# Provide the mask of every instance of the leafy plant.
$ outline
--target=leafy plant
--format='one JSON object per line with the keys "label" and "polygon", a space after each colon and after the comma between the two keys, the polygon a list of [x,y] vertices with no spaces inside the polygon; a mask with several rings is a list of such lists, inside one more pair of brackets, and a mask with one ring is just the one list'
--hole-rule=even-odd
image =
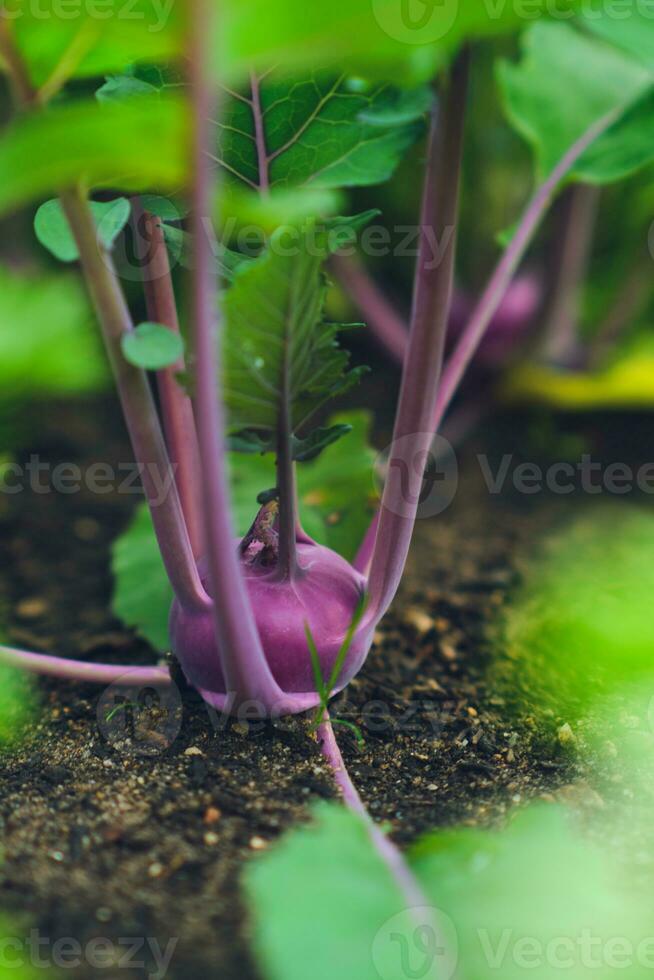
{"label": "leafy plant", "polygon": [[[83,179],[95,187],[111,188],[118,186],[129,191],[145,189],[154,184],[164,190],[176,190],[187,177],[187,161],[183,148],[189,137],[183,103],[173,97],[168,99],[145,97],[114,105],[100,105],[93,101],[77,101],[17,119],[4,134],[0,152],[0,209],[3,213]],[[24,165],[26,160],[33,161],[29,168]],[[45,145],[48,149],[47,156],[41,151]]]}
{"label": "leafy plant", "polygon": [[[320,455],[298,468],[297,483],[304,528],[315,541],[336,551],[351,560],[379,501],[373,484],[372,468],[375,455],[366,442],[371,419],[366,412],[359,412],[331,418],[328,430],[347,427],[351,432],[327,454]],[[115,581],[114,612],[127,624],[134,627],[160,652],[171,648],[167,620],[174,596],[161,557],[148,508],[144,503],[138,509],[128,530],[115,541],[112,568]],[[235,530],[238,537],[245,537],[251,525],[257,498],[261,491],[275,483],[275,465],[271,455],[231,452],[228,460],[230,473]]]}
{"label": "leafy plant", "polygon": [[[272,980],[300,980],[306,974],[306,964],[310,959],[316,980],[325,980],[335,975],[360,980],[396,975],[398,943],[382,942],[380,951],[373,959],[375,937],[387,922],[395,922],[398,932],[409,935],[415,924],[406,918],[404,897],[385,865],[371,846],[363,823],[341,808],[324,804],[315,810],[311,824],[287,836],[274,851],[257,861],[249,868],[246,880],[246,892],[252,909],[255,950],[265,975]],[[306,900],[306,868],[311,866],[316,881],[320,882],[320,922]],[[423,975],[430,980],[436,980],[439,971],[428,968]],[[279,902],[279,887],[284,888],[285,902]]]}
{"label": "leafy plant", "polygon": [[[632,951],[622,959],[625,976],[638,980],[647,976],[647,963],[636,955],[650,933],[642,898],[647,886],[636,883],[626,867],[576,829],[573,815],[560,806],[538,804],[521,813],[504,829],[435,830],[418,841],[410,851],[409,862],[426,893],[427,909],[406,909],[395,883],[366,838],[361,822],[336,807],[323,805],[316,810],[312,824],[290,833],[272,852],[256,861],[246,876],[247,893],[252,907],[255,949],[262,969],[270,980],[300,978],[310,956],[317,980],[337,975],[358,980],[402,976],[490,978],[497,975],[517,980],[527,968],[536,978],[552,978],[557,964],[576,980],[593,976],[612,977],[617,949]],[[306,870],[309,865],[320,882],[320,918],[306,901]],[[565,885],[560,869],[566,868]],[[278,900],[281,888],[286,901]]]}
{"label": "leafy plant", "polygon": [[[545,183],[569,148],[603,115],[613,115],[613,121],[589,143],[567,171],[562,183],[570,185],[559,207],[562,219],[540,270],[511,285],[486,329],[476,362],[477,369],[492,373],[509,366],[507,388],[513,398],[543,400],[576,408],[591,404],[626,405],[650,401],[640,378],[646,362],[639,354],[616,348],[628,326],[632,311],[631,294],[639,290],[643,294],[633,307],[637,313],[653,292],[629,271],[615,299],[616,309],[605,309],[608,294],[604,293],[599,322],[582,322],[582,303],[593,246],[600,188],[634,176],[652,163],[654,88],[651,21],[637,4],[631,4],[619,29],[609,10],[581,11],[577,18],[554,22],[543,19],[529,26],[522,34],[520,60],[498,59],[495,69],[504,114],[517,133],[526,140],[533,152],[535,179]],[[364,313],[383,346],[396,359],[403,361],[407,342],[406,325],[362,269],[340,260],[335,271],[344,288]],[[470,335],[479,332],[470,311],[470,298],[460,293],[452,307],[449,342],[455,344],[463,326],[473,320]],[[503,247],[512,241],[516,224],[497,235]],[[647,228],[641,227],[636,234],[647,237]],[[528,359],[515,358],[524,349]],[[648,282],[643,263],[642,279]]]}
{"label": "leafy plant", "polygon": [[[642,892],[625,865],[598,845],[585,838],[563,807],[542,804],[529,807],[504,831],[460,830],[435,832],[418,843],[411,854],[413,868],[433,901],[456,925],[459,942],[459,967],[461,974],[490,978],[498,969],[510,980],[522,975],[527,961],[535,977],[551,978],[557,959],[564,961],[571,977],[612,976],[615,968],[611,959],[612,939],[619,934],[635,953],[625,965],[626,976],[643,978],[648,970],[636,953],[648,930],[642,912]],[[595,955],[589,954],[589,935],[593,936]],[[566,885],[562,888],[561,869],[566,868]]]}
{"label": "leafy plant", "polygon": [[[346,686],[365,663],[376,629],[400,588],[434,436],[489,328],[504,331],[500,348],[514,354],[523,320],[532,320],[542,292],[533,289],[515,314],[516,272],[559,190],[571,195],[559,278],[540,290],[561,300],[567,316],[583,273],[585,250],[575,238],[579,208],[589,219],[594,195],[573,182],[605,184],[633,174],[652,160],[652,63],[632,22],[609,41],[602,14],[590,30],[585,20],[529,25],[518,62],[497,67],[505,114],[535,150],[537,187],[505,239],[502,254],[477,302],[466,305],[458,331],[449,336],[470,69],[476,42],[523,26],[513,4],[492,12],[482,0],[438,3],[419,20],[394,0],[338,0],[329,7],[280,3],[185,4],[150,38],[153,12],[124,31],[118,14],[102,32],[86,13],[74,27],[57,17],[51,33],[28,18],[0,20],[0,48],[17,110],[0,143],[0,215],[37,203],[36,234],[54,256],[80,264],[104,339],[149,507],[115,550],[119,611],[162,647],[168,639],[185,676],[210,706],[229,714],[253,705],[266,718],[319,709],[318,739],[344,797],[376,850],[370,876],[392,881],[405,907],[428,907],[424,890],[392,844],[369,819],[343,764],[326,709],[329,697]],[[403,361],[392,447],[381,501],[366,533],[359,535],[360,515],[371,501],[357,461],[352,482],[328,471],[351,436],[347,422],[323,423],[327,401],[346,392],[360,375],[323,308],[328,273],[341,267],[342,252],[377,211],[335,218],[349,187],[371,188],[388,178],[424,131],[427,135],[409,332],[365,277],[353,280],[364,311]],[[1,647],[3,660],[55,676],[127,683],[168,684],[167,669],[79,663]],[[112,247],[128,218],[148,318],[134,317],[112,259]],[[185,345],[171,262],[179,259],[189,273],[190,311]],[[230,448],[247,453],[233,468],[234,482],[247,488],[247,519],[229,492]],[[357,938],[350,951],[360,980],[370,974]],[[322,541],[307,534],[308,504],[326,532]],[[246,248],[239,237],[252,217],[257,221],[254,248]],[[337,537],[326,510],[351,511]],[[99,192],[122,195],[109,203],[90,199]],[[268,938],[278,976],[282,954]],[[342,915],[335,921],[346,937],[352,933]],[[398,907],[380,894],[379,911]],[[544,330],[560,342],[559,327]],[[151,548],[150,519],[159,554]]]}
{"label": "leafy plant", "polygon": [[[579,25],[535,23],[523,37],[523,55],[518,65],[502,61],[497,68],[506,113],[512,123],[534,148],[538,173],[541,179],[551,171],[567,148],[586,131],[593,121],[617,107],[634,106],[621,123],[599,138],[597,143],[582,155],[571,171],[571,176],[578,180],[600,183],[621,178],[649,161],[653,155],[641,127],[646,128],[651,117],[650,104],[654,75],[640,59],[635,59],[607,40],[590,37],[584,29],[588,22],[580,21]],[[643,18],[642,29],[651,34],[651,22]]]}

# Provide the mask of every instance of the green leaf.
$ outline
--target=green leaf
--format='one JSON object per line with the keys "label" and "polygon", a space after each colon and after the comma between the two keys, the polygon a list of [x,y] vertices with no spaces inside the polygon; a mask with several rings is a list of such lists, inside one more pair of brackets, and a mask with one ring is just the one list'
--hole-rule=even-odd
{"label": "green leaf", "polygon": [[[54,198],[40,206],[35,215],[34,226],[36,237],[43,246],[62,262],[70,262],[79,259],[78,249],[59,200]],[[129,220],[130,210],[129,201],[123,197],[107,202],[89,202],[98,232],[98,237],[105,249],[111,249],[115,240]]]}
{"label": "green leaf", "polygon": [[[282,64],[288,71],[327,65],[369,78],[392,79],[400,84],[423,82],[433,78],[437,68],[466,40],[499,35],[523,26],[525,17],[534,18],[548,10],[545,0],[530,1],[528,14],[523,4],[490,4],[485,0],[444,0],[434,3],[412,0],[402,4],[395,0],[334,0],[327,6],[320,4],[297,4],[297,0],[278,0],[273,5],[265,0],[229,0],[222,7],[222,17],[216,25],[215,57],[217,71],[226,73],[231,80],[241,80],[253,64],[264,70],[272,64]],[[557,6],[557,15],[562,17],[578,4],[565,1]]]}
{"label": "green leaf", "polygon": [[[178,263],[187,269],[191,269],[193,261],[193,236],[181,228],[164,221],[163,228],[164,237],[168,246],[172,263]],[[217,240],[214,244],[215,273],[230,283],[238,270],[251,263],[253,259],[229,248]]]}
{"label": "green leaf", "polygon": [[269,452],[274,448],[274,444],[269,437],[263,437],[255,431],[251,430],[241,430],[243,431],[233,433],[227,437],[227,446],[230,451],[248,454],[263,454]]}
{"label": "green leaf", "polygon": [[235,180],[228,182],[222,180],[216,202],[217,211],[215,217],[225,235],[230,237],[255,232],[254,238],[270,235],[282,224],[298,224],[307,219],[320,215],[335,214],[346,205],[344,192],[308,186],[287,190],[279,190],[267,195],[253,193],[251,188]]}
{"label": "green leaf", "polygon": [[[308,534],[318,542],[331,548],[349,560],[353,558],[374,513],[378,496],[373,480],[373,464],[377,453],[367,444],[372,419],[366,411],[333,416],[329,426],[351,428],[349,434],[330,447],[330,452],[297,467],[298,497],[302,522]],[[261,490],[273,486],[276,478],[274,462],[271,457],[258,454],[244,455],[240,452],[231,454],[232,496],[238,535],[246,534],[257,511],[255,502]]]}
{"label": "green leaf", "polygon": [[18,47],[27,64],[33,84],[40,86],[56,72],[64,82],[72,77],[90,77],[123,70],[134,61],[165,61],[181,54],[184,41],[183,12],[177,4],[155,3],[150,0],[131,0],[127,6],[123,0],[105,0],[62,6],[60,0],[39,0],[39,4],[18,0],[4,0],[4,7],[11,22]]}
{"label": "green leaf", "polygon": [[642,62],[650,71],[654,73],[654,22],[648,5],[635,0],[619,3],[619,16],[607,6],[606,11],[582,4],[579,14],[580,22],[586,31],[591,32],[618,47],[632,57]]}
{"label": "green leaf", "polygon": [[654,86],[633,103],[610,129],[593,143],[583,155],[575,167],[573,176],[577,179],[591,183],[606,183],[626,178],[654,160],[653,142],[654,138]]}
{"label": "green leaf", "polygon": [[[254,950],[263,975],[269,980],[329,980],[377,980],[403,977],[399,959],[400,942],[385,940],[385,931],[393,922],[397,931],[408,938],[416,926],[410,915],[405,914],[405,901],[387,866],[372,847],[364,820],[339,805],[323,804],[315,809],[313,822],[290,833],[267,855],[259,857],[246,871],[245,888],[252,916]],[[420,973],[422,980],[436,980],[440,973],[432,965]]]}
{"label": "green leaf", "polygon": [[188,173],[188,112],[184,103],[171,96],[151,98],[139,98],[112,105],[100,105],[94,100],[60,106],[17,119],[4,131],[0,147],[0,214],[81,181],[90,186],[141,190],[152,187],[177,189],[184,183]]}
{"label": "green leaf", "polygon": [[392,89],[386,89],[374,104],[359,113],[359,120],[374,126],[394,126],[407,124],[423,117],[431,109],[434,99],[433,90],[428,86],[422,86],[409,90]]}
{"label": "green leaf", "polygon": [[[286,227],[309,222],[314,229],[315,246],[325,257],[346,247],[355,245],[360,231],[381,213],[376,207],[353,215],[322,218],[316,223],[314,216],[318,202],[311,193],[303,201],[308,210],[300,209],[302,221],[289,221],[289,214],[280,204],[288,199],[286,194],[279,194],[264,200],[277,202],[271,209],[265,203],[261,209],[258,204],[253,210],[239,211],[239,216],[243,222],[247,213],[253,219],[251,224],[258,225],[255,236],[241,243],[250,252],[261,254],[265,245],[265,232],[275,233],[281,223]],[[255,256],[243,254],[227,247],[222,241],[216,243],[217,254],[217,272],[230,282],[236,273],[241,267],[255,262]],[[297,192],[295,203],[302,194]],[[316,211],[322,212],[320,205]],[[248,194],[248,200],[254,199]]]}
{"label": "green leaf", "polygon": [[108,376],[104,354],[92,313],[84,290],[77,277],[65,275],[52,276],[45,272],[27,276],[0,266],[0,387],[2,395],[32,396],[36,391],[54,394],[91,392],[104,385]]}
{"label": "green leaf", "polygon": [[189,209],[187,205],[177,199],[173,200],[158,195],[148,194],[144,194],[140,196],[140,202],[143,210],[151,213],[159,217],[165,222],[178,222],[184,219],[189,213]]}
{"label": "green leaf", "polygon": [[[372,466],[376,454],[366,443],[372,419],[366,411],[334,417],[330,422],[336,426],[350,423],[352,430],[348,437],[335,444],[328,454],[298,467],[298,492],[303,523],[307,531],[315,540],[332,548],[348,559],[354,556],[373,514],[377,498],[373,483]],[[116,615],[143,634],[157,650],[168,649],[168,618],[172,597],[147,508],[144,503],[138,510],[131,526],[114,544],[112,566],[116,585],[113,606]],[[257,497],[276,483],[274,462],[271,456],[245,455],[239,452],[229,454],[234,522],[239,538],[247,533],[258,510]]]}
{"label": "green leaf", "polygon": [[96,98],[101,102],[109,102],[120,101],[136,96],[151,95],[156,94],[158,90],[151,84],[133,76],[122,75],[108,77],[105,82],[96,92]]}
{"label": "green leaf", "polygon": [[465,829],[437,831],[427,836],[414,848],[411,863],[435,906],[454,924],[460,941],[457,976],[488,980],[495,976],[507,980],[523,980],[526,971],[535,980],[551,980],[562,968],[569,980],[609,980],[617,970],[608,959],[615,936],[632,946],[631,966],[623,961],[619,972],[628,980],[645,980],[650,972],[636,955],[637,948],[652,934],[642,890],[613,850],[589,839],[576,829],[571,816],[561,807],[540,803],[518,814],[506,830]]}
{"label": "green leaf", "polygon": [[357,240],[358,233],[369,224],[373,219],[381,214],[380,209],[370,209],[352,216],[335,216],[324,218],[317,224],[324,236],[324,240],[329,254],[333,254],[344,247],[354,245]]}
{"label": "green leaf", "polygon": [[165,572],[147,505],[142,504],[137,510],[130,526],[114,543],[112,551],[112,569],[115,585],[113,600],[113,612],[127,625],[136,629],[157,650],[166,652],[169,648],[168,620],[173,599],[173,592]]}
{"label": "green leaf", "polygon": [[121,342],[122,351],[126,360],[133,365],[147,370],[156,371],[170,367],[177,363],[183,355],[184,347],[182,336],[159,323],[145,322],[140,324],[132,331],[124,335]]}
{"label": "green leaf", "polygon": [[[654,517],[649,510],[622,503],[590,509],[549,539],[532,563],[523,587],[518,590],[507,607],[498,632],[496,674],[509,689],[528,685],[546,708],[554,704],[570,721],[601,695],[634,683],[649,691],[654,679],[654,625],[649,612],[654,585]],[[596,469],[585,478],[601,488],[603,475]],[[624,481],[616,474],[616,486],[624,486]],[[613,478],[607,469],[603,478]]]}
{"label": "green leaf", "polygon": [[307,532],[317,541],[327,545],[349,560],[353,559],[379,502],[378,495],[373,479],[373,465],[377,454],[368,443],[372,417],[366,411],[359,411],[335,416],[329,420],[332,425],[349,424],[353,428],[350,433],[330,448],[328,453],[298,467],[298,492],[301,516]]}
{"label": "green leaf", "polygon": [[348,370],[349,354],[337,346],[336,337],[342,327],[322,321],[326,287],[321,267],[328,253],[323,230],[308,221],[302,229],[289,226],[278,229],[263,256],[240,270],[224,299],[225,325],[224,340],[225,400],[229,415],[229,432],[251,429],[264,432],[276,432],[287,401],[292,433],[296,433],[328,399],[347,390],[359,379],[360,370]]}
{"label": "green leaf", "polygon": [[[304,77],[285,77],[277,69],[265,74],[259,85],[258,103],[252,90],[246,98],[227,95],[218,132],[218,156],[228,176],[253,189],[258,189],[265,184],[273,190],[308,186],[327,189],[380,183],[391,175],[405,150],[414,142],[422,130],[414,112],[410,120],[368,123],[362,114],[387,106],[394,96],[387,85],[376,85],[368,91],[356,91],[345,76],[315,71]],[[256,111],[261,113],[262,140],[265,145],[266,163],[260,159],[261,144],[257,144]]]}
{"label": "green leaf", "polygon": [[140,63],[129,67],[123,74],[110,76],[105,79],[105,83],[96,91],[96,98],[102,102],[122,101],[142,95],[153,95],[171,91],[181,95],[187,94],[188,83],[186,77],[176,66],[149,65]]}
{"label": "green leaf", "polygon": [[590,126],[609,112],[621,107],[628,108],[641,99],[636,118],[622,120],[608,130],[580,159],[574,169],[574,177],[598,183],[614,180],[626,175],[654,158],[654,148],[649,134],[654,126],[651,97],[654,75],[648,68],[605,40],[583,33],[577,26],[561,23],[537,23],[523,35],[523,58],[517,65],[502,61],[497,70],[506,113],[510,121],[532,146],[535,153],[539,180],[547,175],[570,147]]}
{"label": "green leaf", "polygon": [[307,438],[303,439],[294,438],[293,447],[293,459],[297,462],[306,462],[316,459],[324,449],[330,446],[352,431],[352,427],[347,424],[338,424],[332,426],[316,428]]}

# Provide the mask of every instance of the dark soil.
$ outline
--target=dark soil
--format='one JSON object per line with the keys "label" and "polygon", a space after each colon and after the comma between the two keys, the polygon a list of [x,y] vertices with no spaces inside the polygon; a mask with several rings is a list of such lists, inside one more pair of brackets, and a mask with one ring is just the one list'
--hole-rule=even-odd
{"label": "dark soil", "polygon": [[[239,871],[292,825],[308,817],[311,803],[337,794],[306,721],[294,719],[274,728],[213,719],[192,692],[183,691],[183,723],[176,739],[153,746],[107,740],[108,724],[97,724],[98,689],[40,679],[42,705],[37,724],[1,759],[0,808],[4,855],[0,871],[0,906],[53,939],[154,937],[164,949],[171,938],[179,939],[167,977],[248,980],[259,976],[249,954],[247,917],[239,897]],[[600,776],[556,733],[567,719],[552,717],[550,725],[534,720],[526,691],[523,708],[516,716],[486,680],[489,657],[488,623],[494,622],[521,575],[522,557],[547,530],[565,518],[580,503],[566,498],[489,496],[470,450],[456,498],[444,515],[420,522],[403,590],[380,629],[366,668],[334,707],[333,714],[358,724],[366,741],[362,749],[343,727],[337,733],[352,775],[374,817],[387,822],[401,845],[435,825],[494,825],[531,798],[567,799],[584,808],[603,805],[597,789]],[[110,615],[109,544],[129,519],[135,497],[24,493],[0,499],[0,595],[11,640],[28,648],[117,663],[151,663],[151,651]],[[29,446],[45,460],[69,460],[87,466],[98,457],[116,461],[129,457],[108,405],[91,408],[49,406],[39,421],[41,436]],[[72,976],[142,978],[153,968],[92,970],[86,966]],[[496,445],[505,445],[510,426],[495,433]]]}

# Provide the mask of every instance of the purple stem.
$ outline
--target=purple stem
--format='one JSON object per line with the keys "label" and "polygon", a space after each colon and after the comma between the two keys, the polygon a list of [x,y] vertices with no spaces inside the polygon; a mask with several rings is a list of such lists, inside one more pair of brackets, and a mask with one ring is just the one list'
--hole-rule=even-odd
{"label": "purple stem", "polygon": [[[484,396],[468,400],[449,416],[443,427],[442,434],[447,443],[456,448],[464,441],[480,422],[487,410],[488,404],[488,398]],[[371,522],[366,532],[352,564],[354,568],[367,578],[369,574],[369,567],[373,552],[380,516],[380,510],[378,509]]]}
{"label": "purple stem", "polygon": [[353,567],[362,574],[367,577],[369,573],[380,517],[380,510],[378,509],[369,526],[353,561]]}
{"label": "purple stem", "polygon": [[269,192],[270,183],[269,178],[269,159],[266,145],[263,113],[261,99],[260,82],[259,78],[255,72],[251,72],[250,77],[253,115],[255,130],[255,139],[257,152],[259,175],[259,188],[262,195],[266,196]]}
{"label": "purple stem", "polygon": [[578,325],[581,290],[587,273],[599,200],[599,187],[578,183],[570,187],[563,196],[559,233],[554,236],[552,262],[554,269],[549,288],[551,289],[543,334],[543,353],[547,361],[566,365],[578,352]]}
{"label": "purple stem", "polygon": [[[405,360],[388,472],[381,504],[379,524],[370,567],[369,586],[370,604],[366,614],[366,621],[381,618],[392,601],[400,582],[409,549],[418,506],[424,472],[433,436],[432,423],[442,362],[452,291],[469,56],[465,50],[454,64],[451,75],[446,81],[441,99],[442,114],[438,120],[433,110],[420,225],[420,244],[416,274],[409,344]],[[433,259],[432,230],[441,246],[442,255],[436,264]]]}
{"label": "purple stem", "polygon": [[[201,558],[203,539],[201,516],[199,450],[192,403],[176,378],[186,367],[184,357],[172,367],[157,372],[157,382],[168,451],[175,470],[175,480],[195,559]],[[161,221],[157,216],[143,211],[138,198],[132,204],[134,236],[143,266],[143,282],[148,316],[151,321],[163,324],[179,335],[180,329],[167,249]]]}
{"label": "purple stem", "polygon": [[349,775],[336,740],[329,716],[326,712],[323,723],[318,727],[318,737],[323,755],[333,771],[335,781],[342,794],[345,805],[363,820],[374,848],[386,865],[403,894],[409,908],[426,908],[431,904],[406,862],[401,852],[373,821]]}
{"label": "purple stem", "polygon": [[[91,664],[22,651],[0,645],[0,661],[32,672],[76,680],[85,680],[103,683],[147,684],[169,684],[171,679],[166,669]],[[99,257],[98,277],[94,282],[99,298],[105,293],[110,302],[100,317],[104,327],[105,319],[114,328],[132,326],[108,255],[101,257],[93,222],[86,200],[75,192],[71,192],[69,202],[84,232],[77,244],[82,255],[82,245],[88,245],[87,262],[95,268]],[[188,544],[181,514],[175,513],[175,503],[169,494],[166,507],[153,512],[155,527],[164,536],[167,532],[167,524],[171,525],[170,541],[164,554],[171,581],[176,580],[182,594],[189,593],[188,600],[199,606],[208,600],[197,575],[195,564],[188,555]],[[0,19],[0,47],[10,71],[16,102],[22,109],[29,109],[36,94],[11,32],[11,25]],[[145,399],[139,407],[144,409],[144,436],[154,449],[163,449],[163,456],[157,456],[157,464],[168,463],[153,404]],[[121,365],[121,377],[125,378],[122,394],[128,395],[128,389],[137,400],[143,395],[143,387],[134,381],[127,382],[125,368]],[[105,336],[112,361],[116,352],[109,336]]]}
{"label": "purple stem", "polygon": [[[529,202],[511,242],[503,254],[444,369],[430,428],[435,433],[440,429],[443,418],[457,390],[465,372],[478,348],[486,330],[504,297],[517,268],[525,253],[559,183],[568,173],[586,149],[620,117],[622,109],[617,109],[596,123],[572,146]],[[363,560],[367,560],[370,545],[369,536],[373,532],[372,528],[380,518],[377,514],[361,545]]]}
{"label": "purple stem", "polygon": [[196,372],[198,433],[202,463],[202,481],[206,543],[216,636],[228,693],[237,702],[255,700],[268,710],[284,698],[265,658],[237,554],[236,537],[232,522],[225,459],[225,415],[220,390],[220,341],[218,327],[218,308],[211,243],[203,219],[212,214],[214,174],[210,154],[209,120],[216,117],[213,104],[213,87],[207,75],[207,48],[211,38],[212,4],[207,0],[196,0],[190,7],[191,29],[190,62],[193,123],[193,150],[194,174],[191,223],[195,253],[193,271],[193,321],[196,334]]}
{"label": "purple stem", "polygon": [[70,680],[106,684],[116,683],[128,686],[155,685],[167,685],[172,682],[167,668],[143,667],[89,663],[47,655],[28,652],[0,645],[0,663],[25,670],[29,672]]}
{"label": "purple stem", "polygon": [[299,521],[297,505],[297,496],[292,447],[292,432],[290,378],[290,339],[285,335],[284,342],[284,356],[282,386],[282,396],[279,415],[277,438],[277,486],[279,493],[279,551],[278,572],[281,579],[293,582],[299,574],[296,543]]}
{"label": "purple stem", "polygon": [[[279,557],[278,570],[280,578],[293,581],[299,573],[296,543],[297,531],[300,526],[297,503],[294,467],[292,455],[289,361],[289,343],[286,337],[282,386],[283,394],[277,433],[277,485],[279,492]],[[270,189],[269,167],[270,157],[267,150],[261,93],[260,78],[253,70],[250,74],[251,97],[259,177],[259,191],[262,196],[267,196]]]}
{"label": "purple stem", "polygon": [[357,258],[335,254],[330,259],[329,266],[335,277],[353,302],[365,315],[366,323],[380,343],[392,357],[402,365],[408,344],[409,334],[403,318],[392,305],[377,285],[368,275]]}
{"label": "purple stem", "polygon": [[83,271],[101,327],[129,431],[135,458],[141,469],[142,480],[160,550],[172,587],[181,604],[190,610],[208,609],[210,603],[200,579],[190,543],[179,498],[150,387],[144,372],[128,363],[122,354],[121,341],[125,333],[133,329],[131,318],[110,257],[99,242],[93,217],[84,194],[78,189],[61,193],[62,205],[77,244]]}
{"label": "purple stem", "polygon": [[458,342],[445,367],[431,425],[433,432],[437,430],[466,370],[476,351],[487,327],[504,297],[519,264],[524,255],[559,184],[589,146],[619,118],[623,110],[616,109],[592,125],[569,149],[531,199],[508,246],[490,279]]}

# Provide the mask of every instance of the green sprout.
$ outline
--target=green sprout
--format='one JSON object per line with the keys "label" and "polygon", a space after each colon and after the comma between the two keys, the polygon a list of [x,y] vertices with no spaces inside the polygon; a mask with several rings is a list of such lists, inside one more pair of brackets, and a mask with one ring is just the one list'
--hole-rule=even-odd
{"label": "green sprout", "polygon": [[[367,594],[362,591],[349,626],[339,650],[328,680],[323,676],[322,667],[317,648],[309,623],[305,621],[304,625],[313,671],[316,690],[320,700],[310,730],[314,733],[324,721],[328,710],[329,699],[339,679],[344,663],[365,610],[367,603]],[[364,739],[360,729],[356,724],[342,719],[332,718],[332,724],[349,729],[354,735],[360,748],[364,743]]]}

